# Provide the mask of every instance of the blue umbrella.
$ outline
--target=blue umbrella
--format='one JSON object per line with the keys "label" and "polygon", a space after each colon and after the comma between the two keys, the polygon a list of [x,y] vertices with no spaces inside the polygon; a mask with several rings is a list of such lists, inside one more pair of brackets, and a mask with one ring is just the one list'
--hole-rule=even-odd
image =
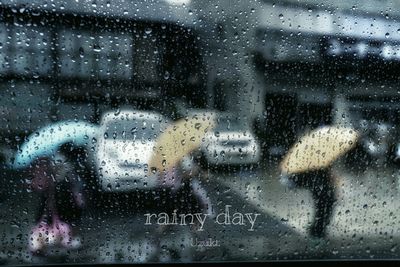
{"label": "blue umbrella", "polygon": [[60,121],[40,129],[29,136],[27,141],[23,143],[16,157],[12,167],[18,169],[28,167],[32,162],[41,157],[49,156],[50,157],[55,155],[59,147],[60,146],[66,143],[72,143],[77,146],[84,146],[91,142],[93,137],[95,136],[98,130],[98,126],[82,121]]}

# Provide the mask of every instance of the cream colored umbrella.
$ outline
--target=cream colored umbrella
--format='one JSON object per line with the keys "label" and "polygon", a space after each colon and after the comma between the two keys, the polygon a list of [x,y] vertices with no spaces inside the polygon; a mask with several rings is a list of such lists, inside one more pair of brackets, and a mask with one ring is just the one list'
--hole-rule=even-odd
{"label": "cream colored umbrella", "polygon": [[321,169],[329,166],[341,156],[353,148],[359,137],[359,133],[354,129],[349,127],[329,126],[323,126],[312,131],[300,138],[292,148],[288,152],[281,162],[279,167],[282,173],[289,174],[294,174],[308,171]]}
{"label": "cream colored umbrella", "polygon": [[178,120],[167,128],[159,137],[156,143],[153,154],[149,164],[149,168],[155,168],[159,171],[164,171],[173,167],[188,154],[200,146],[206,134],[214,128],[215,124],[215,115],[211,113],[206,113],[200,114],[193,115],[188,118]]}

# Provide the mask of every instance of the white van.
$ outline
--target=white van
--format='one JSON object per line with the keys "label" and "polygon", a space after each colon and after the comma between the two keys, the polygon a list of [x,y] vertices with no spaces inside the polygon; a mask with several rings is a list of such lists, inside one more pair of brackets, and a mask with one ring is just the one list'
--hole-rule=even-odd
{"label": "white van", "polygon": [[148,165],[156,140],[161,132],[165,129],[169,122],[165,117],[158,113],[154,112],[140,111],[124,109],[119,111],[110,111],[105,113],[102,117],[95,150],[95,162],[97,174],[101,189],[107,192],[124,191],[129,191],[139,189],[151,189],[156,187],[158,179],[155,174],[149,170]]}

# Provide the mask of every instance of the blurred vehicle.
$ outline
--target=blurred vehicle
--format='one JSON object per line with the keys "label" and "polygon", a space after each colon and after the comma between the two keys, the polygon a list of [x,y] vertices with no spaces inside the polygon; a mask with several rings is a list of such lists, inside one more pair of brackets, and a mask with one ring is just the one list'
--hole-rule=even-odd
{"label": "blurred vehicle", "polygon": [[231,120],[226,118],[220,118],[217,126],[214,132],[207,134],[205,142],[203,146],[204,150],[204,155],[208,163],[218,165],[242,165],[257,164],[260,159],[260,147],[253,133],[248,129],[243,129],[235,119]]}
{"label": "blurred vehicle", "polygon": [[199,114],[203,115],[216,116],[217,125],[213,130],[206,134],[205,139],[201,147],[203,159],[210,165],[218,165],[222,166],[233,165],[238,165],[243,166],[257,164],[261,157],[261,152],[260,145],[252,131],[240,123],[239,119],[233,117],[232,113],[209,110],[195,109],[191,109],[181,115],[188,115]]}
{"label": "blurred vehicle", "polygon": [[104,114],[101,121],[100,128],[97,139],[97,144],[95,148],[95,164],[99,181],[100,188],[105,191],[112,192],[117,191],[128,191],[136,189],[145,189],[154,188],[157,184],[157,176],[149,171],[148,164],[158,135],[165,129],[169,121],[160,114],[153,112],[135,111],[125,109],[117,112],[111,111]]}
{"label": "blurred vehicle", "polygon": [[395,148],[394,138],[395,136],[393,131],[394,127],[390,124],[385,122],[377,122],[370,120],[362,119],[359,124],[359,128],[363,134],[363,138],[360,140],[361,146],[364,152],[372,159],[383,161],[389,160],[391,158],[395,159],[396,155],[393,155]]}
{"label": "blurred vehicle", "polygon": [[232,131],[221,133],[209,134],[208,138],[211,139],[206,142],[210,145],[206,149],[205,155],[208,162],[212,164],[223,165],[239,165],[254,164],[258,163],[260,157],[260,153],[258,145],[255,140],[254,136],[249,132]]}
{"label": "blurred vehicle", "polygon": [[368,131],[368,135],[362,142],[363,146],[368,153],[372,156],[376,157],[380,157],[384,156],[385,153],[387,153],[389,145],[389,139],[390,125],[389,125],[385,123],[372,123],[371,121]]}

